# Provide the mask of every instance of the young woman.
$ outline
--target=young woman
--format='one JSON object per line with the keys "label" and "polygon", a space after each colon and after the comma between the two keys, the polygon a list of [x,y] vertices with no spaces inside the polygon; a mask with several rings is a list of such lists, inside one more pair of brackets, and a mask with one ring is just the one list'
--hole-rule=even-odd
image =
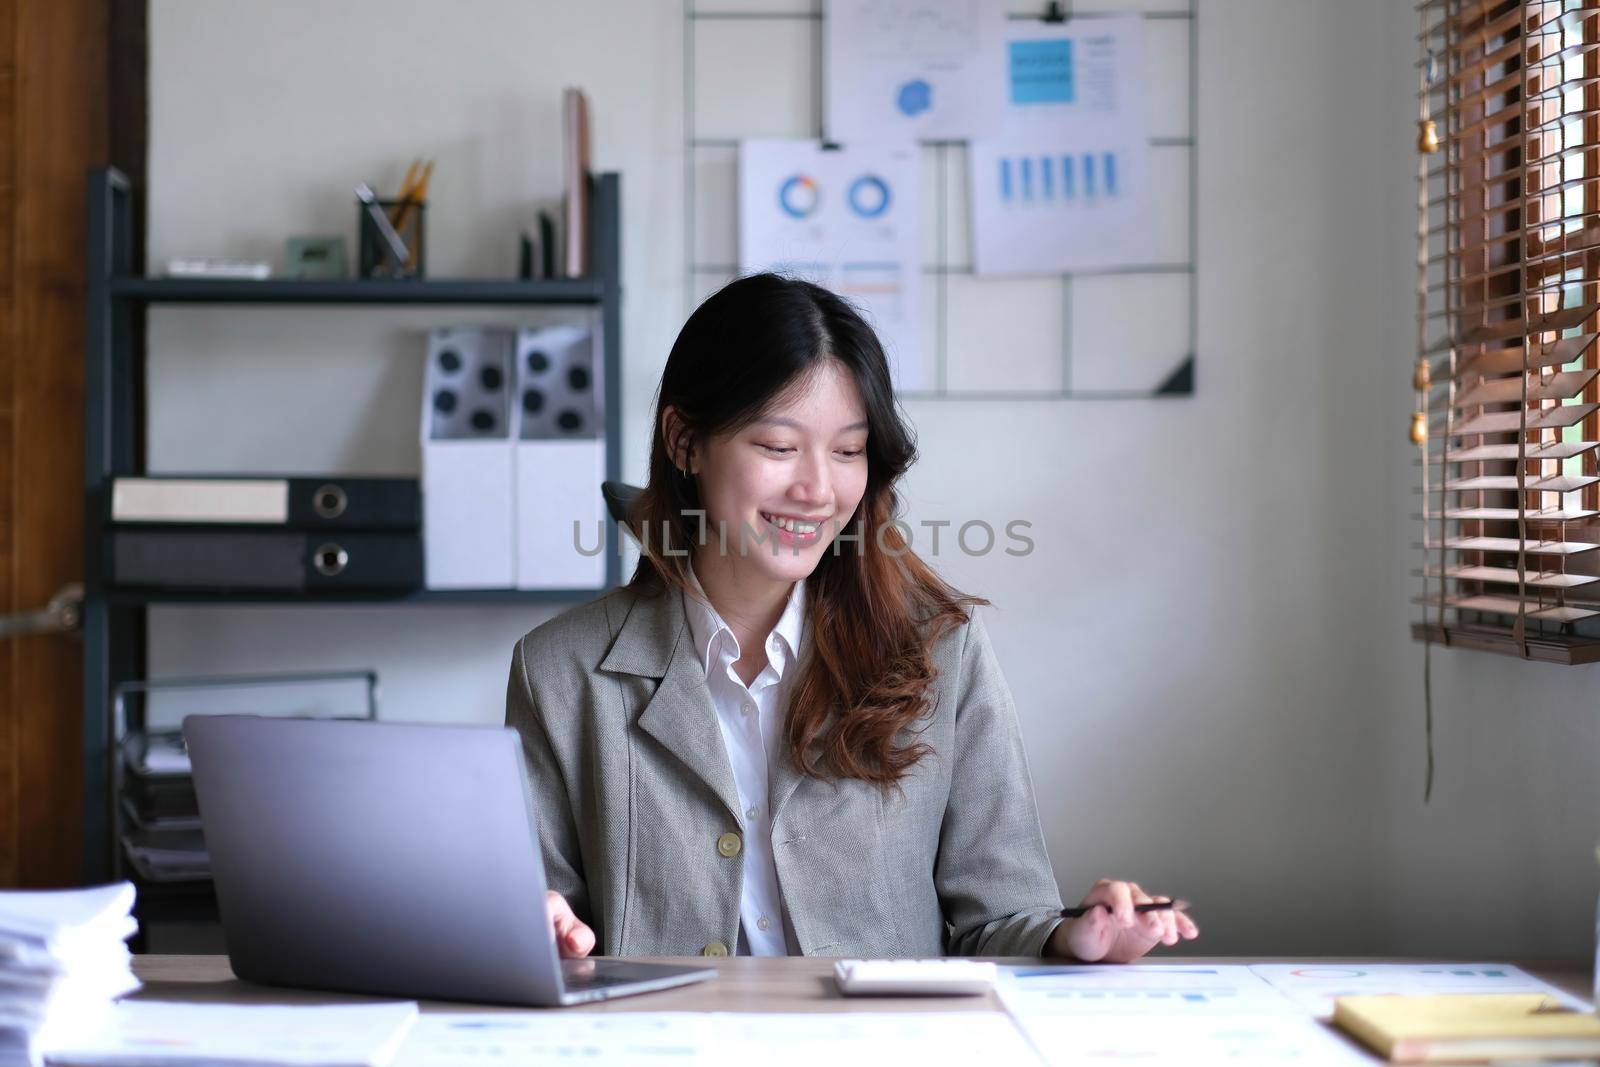
{"label": "young woman", "polygon": [[1062,919],[1012,702],[973,599],[952,589],[913,553],[894,525],[897,481],[915,459],[914,441],[897,412],[885,356],[872,330],[846,301],[818,286],[765,273],[734,281],[694,311],[671,350],[660,386],[648,482],[629,519],[642,555],[630,584],[532,630],[514,649],[506,718],[522,737],[548,875],[553,929],[563,955],[814,954],[842,956],[1045,955],[1125,962],[1199,933],[1182,911],[1135,913],[1134,905],[1155,900],[1134,883],[1100,879],[1082,900],[1093,907],[1082,919]]}

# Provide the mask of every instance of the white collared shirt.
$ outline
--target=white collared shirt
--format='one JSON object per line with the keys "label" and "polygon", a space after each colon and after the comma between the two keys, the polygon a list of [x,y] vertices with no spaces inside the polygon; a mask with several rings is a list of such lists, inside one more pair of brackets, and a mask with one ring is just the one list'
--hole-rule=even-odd
{"label": "white collared shirt", "polygon": [[805,623],[804,581],[796,582],[776,626],[766,639],[767,664],[748,688],[733,670],[742,653],[734,633],[704,598],[704,592],[691,569],[692,594],[684,597],[691,637],[703,668],[732,769],[742,810],[743,830],[740,950],[756,956],[777,956],[793,954],[786,930],[774,858],[768,801],[769,763],[782,734],[788,694],[798,673],[795,668]]}

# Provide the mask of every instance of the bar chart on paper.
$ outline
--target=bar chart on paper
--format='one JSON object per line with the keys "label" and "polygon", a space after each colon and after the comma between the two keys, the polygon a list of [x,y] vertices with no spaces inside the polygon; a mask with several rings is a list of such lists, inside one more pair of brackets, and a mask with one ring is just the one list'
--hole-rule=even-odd
{"label": "bar chart on paper", "polygon": [[1202,966],[1146,965],[1111,968],[1103,967],[1055,967],[1021,968],[1008,971],[1000,989],[1012,1010],[1058,1014],[1081,1014],[1172,1012],[1300,1014],[1292,1002],[1244,966]]}
{"label": "bar chart on paper", "polygon": [[1157,1025],[1132,1026],[1126,1017],[1075,1016],[1044,1020],[1030,1020],[1022,1024],[1047,1066],[1110,1063],[1182,1064],[1186,1067],[1220,1067],[1246,1064],[1252,1067],[1273,1067],[1280,1064],[1296,1067],[1371,1067],[1372,1060],[1314,1019],[1295,1016],[1240,1014],[1221,1016],[1162,1016]]}
{"label": "bar chart on paper", "polygon": [[1006,970],[997,988],[1010,1013],[1048,1065],[1130,1060],[1191,1065],[1237,1063],[1339,1067],[1370,1062],[1301,1007],[1245,965],[1134,965],[1130,966],[1029,967]]}
{"label": "bar chart on paper", "polygon": [[885,1012],[776,1014],[750,1013],[547,1013],[505,1012],[490,1014],[427,1013],[420,1018],[394,1061],[395,1067],[460,1067],[465,1064],[512,1064],[547,1062],[635,1065],[702,1063],[760,1063],[765,1067],[810,1067],[818,1063],[878,1063],[897,1057],[927,1067],[963,1067],[974,1062],[1027,1063],[1036,1062],[1024,1039],[1002,1013],[984,1012],[950,1014]]}
{"label": "bar chart on paper", "polygon": [[1011,209],[1068,210],[1120,198],[1124,191],[1119,182],[1119,157],[1123,154],[1118,148],[1060,154],[1006,154],[998,157],[997,179],[1002,204]]}

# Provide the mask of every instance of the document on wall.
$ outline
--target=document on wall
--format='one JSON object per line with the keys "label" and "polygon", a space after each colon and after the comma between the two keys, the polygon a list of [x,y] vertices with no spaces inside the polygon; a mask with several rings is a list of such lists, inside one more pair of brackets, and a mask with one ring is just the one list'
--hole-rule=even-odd
{"label": "document on wall", "polygon": [[861,309],[883,343],[897,389],[914,390],[924,386],[919,339],[920,321],[919,169],[915,145],[824,148],[816,141],[752,140],[741,142],[739,167],[741,273],[769,270],[806,279],[838,293]]}
{"label": "document on wall", "polygon": [[558,1013],[428,1014],[420,1018],[401,1048],[394,1067],[467,1067],[484,1063],[584,1062],[643,1067],[663,1063],[701,1063],[739,1067],[758,1062],[765,1067],[814,1067],[819,1063],[907,1061],[920,1065],[969,1065],[976,1062],[1038,1063],[1023,1037],[1005,1015],[995,1012],[746,1014],[742,1013],[603,1013],[578,1011]]}
{"label": "document on wall", "polygon": [[1037,20],[1007,20],[1003,49],[1006,92],[1004,122],[998,135],[974,139],[969,154],[975,269],[982,275],[1054,273],[1147,264],[1154,254],[1155,232],[1149,185],[1149,149],[1143,97],[1143,35],[1140,15],[1074,19],[1058,25]]}
{"label": "document on wall", "polygon": [[1002,117],[1005,90],[999,23],[991,17],[993,8],[980,0],[826,0],[824,7],[825,44],[824,55],[825,131],[829,140],[852,146],[859,143],[972,138],[994,130]]}
{"label": "document on wall", "polygon": [[1250,969],[1303,1009],[1321,1018],[1332,1017],[1335,997],[1350,995],[1407,995],[1539,993],[1554,997],[1576,1010],[1592,1011],[1590,1003],[1564,992],[1512,965],[1488,963],[1392,963],[1292,963],[1254,965]]}

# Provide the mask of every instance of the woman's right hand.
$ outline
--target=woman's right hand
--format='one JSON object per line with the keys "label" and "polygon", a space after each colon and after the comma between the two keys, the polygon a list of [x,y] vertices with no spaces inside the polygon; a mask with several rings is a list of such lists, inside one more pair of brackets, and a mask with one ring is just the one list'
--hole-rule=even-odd
{"label": "woman's right hand", "polygon": [[596,944],[596,939],[592,929],[577,918],[565,898],[558,892],[552,890],[547,892],[547,909],[555,942],[561,958],[579,958],[588,956]]}

